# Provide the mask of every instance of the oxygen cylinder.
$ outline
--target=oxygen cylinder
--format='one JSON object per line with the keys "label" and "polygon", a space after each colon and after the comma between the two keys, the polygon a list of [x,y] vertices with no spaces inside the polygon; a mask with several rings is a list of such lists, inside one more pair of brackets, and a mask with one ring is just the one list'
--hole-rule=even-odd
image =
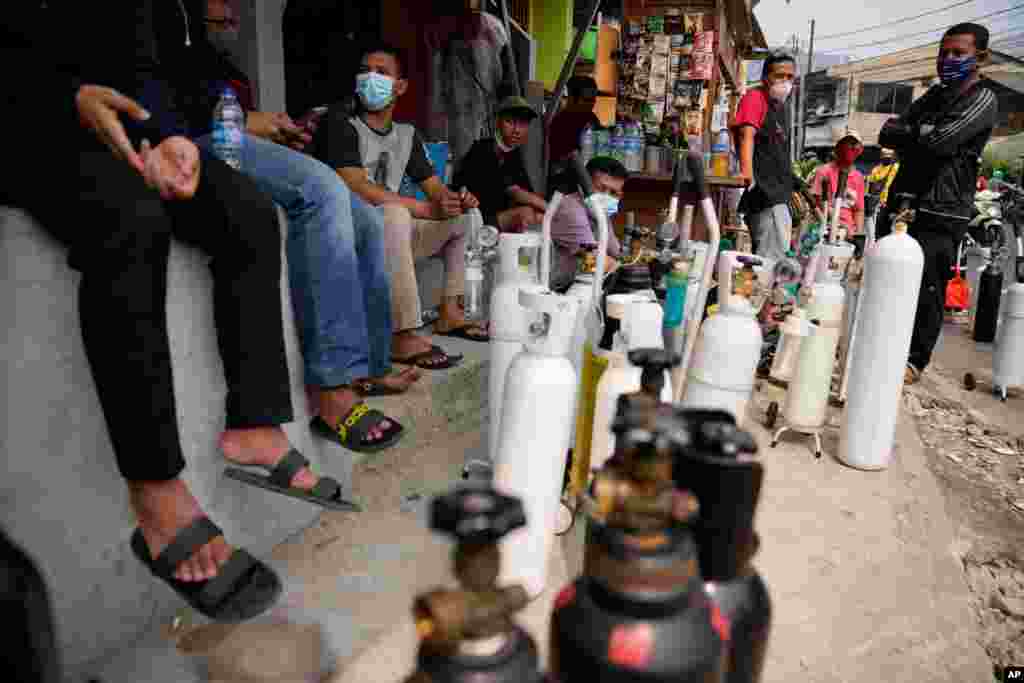
{"label": "oxygen cylinder", "polygon": [[1009,287],[1005,297],[1003,317],[999,327],[995,343],[995,352],[993,358],[993,381],[996,391],[1000,392],[1002,400],[1006,400],[1008,387],[1024,385],[1024,284],[1017,282]]}
{"label": "oxygen cylinder", "polygon": [[527,335],[531,314],[519,304],[518,293],[525,288],[538,288],[539,284],[528,266],[531,255],[536,261],[536,251],[541,245],[541,236],[536,233],[524,233],[520,234],[504,233],[499,237],[499,281],[492,294],[489,384],[489,403],[490,419],[488,452],[492,463],[496,463],[504,387],[507,371],[513,360],[522,351]]}
{"label": "oxygen cylinder", "polygon": [[755,318],[755,311],[744,297],[733,296],[720,303],[720,311],[709,317],[702,327],[695,346],[681,405],[687,408],[719,409],[732,413],[740,425],[744,423],[747,404],[752,393],[763,340],[761,329]]}
{"label": "oxygen cylinder", "polygon": [[772,377],[780,381],[788,382],[791,378],[798,357],[806,319],[806,313],[804,309],[797,308],[788,316],[780,327],[780,337],[771,368],[770,373]]}
{"label": "oxygen cylinder", "polygon": [[806,308],[806,315],[808,319],[817,319],[825,322],[837,324],[836,331],[837,338],[843,318],[846,300],[846,293],[839,281],[839,273],[832,273],[824,280],[815,284],[811,289],[812,293],[811,299]]}
{"label": "oxygen cylinder", "polygon": [[886,468],[891,457],[896,420],[913,329],[924,263],[924,254],[918,242],[906,233],[906,223],[898,217],[894,222],[893,233],[875,242],[865,253],[865,273],[860,295],[863,300],[860,307],[857,336],[851,348],[849,387],[841,426],[838,456],[842,462],[859,469],[874,470]]}
{"label": "oxygen cylinder", "polygon": [[759,537],[752,527],[764,476],[763,465],[756,459],[757,443],[751,434],[739,430],[729,422],[696,411],[676,410],[676,416],[688,424],[694,440],[692,445],[679,449],[674,457],[673,473],[677,488],[690,491],[696,496],[701,511],[693,527],[706,592],[730,625],[723,683],[756,683],[762,676],[772,619],[772,607],[767,587],[750,562],[759,548]]}
{"label": "oxygen cylinder", "polygon": [[603,472],[594,484],[589,529],[592,533],[585,574],[563,589],[556,599],[551,622],[550,679],[554,683],[638,682],[651,683],[705,683],[721,681],[728,627],[717,606],[707,598],[700,575],[698,550],[687,526],[698,509],[696,499],[672,486],[672,440],[687,440],[687,431],[661,436],[651,429],[631,429],[621,434],[620,444],[631,456]]}
{"label": "oxygen cylinder", "polygon": [[805,429],[819,429],[825,426],[832,375],[839,336],[838,322],[815,319],[808,324],[808,335],[802,339],[797,364],[787,392],[784,411],[787,425],[798,431]]}
{"label": "oxygen cylinder", "polygon": [[520,305],[540,317],[531,327],[524,351],[517,356],[508,370],[502,409],[501,429],[494,478],[495,487],[503,493],[522,498],[526,512],[527,526],[510,534],[503,542],[502,584],[519,583],[533,599],[543,591],[546,582],[548,558],[554,536],[567,455],[566,447],[576,385],[576,375],[568,356],[579,305],[576,300],[544,291],[523,291],[519,295]]}
{"label": "oxygen cylinder", "polygon": [[973,326],[976,313],[981,273],[984,269],[991,255],[991,249],[977,246],[973,246],[965,249],[964,254],[966,262],[966,278],[968,283],[970,296],[969,317],[968,315],[969,325]]}
{"label": "oxygen cylinder", "polygon": [[511,616],[528,604],[529,598],[521,586],[498,587],[496,583],[502,558],[498,544],[502,537],[526,523],[522,504],[518,499],[501,495],[489,488],[464,488],[434,499],[431,510],[431,528],[455,537],[457,544],[453,553],[454,572],[461,586],[455,590],[439,588],[417,596],[413,612],[421,642],[417,654],[417,670],[405,683],[538,683],[542,680],[536,643],[528,633],[511,620]]}
{"label": "oxygen cylinder", "polygon": [[[638,349],[662,347],[662,323],[663,317],[661,305],[655,302],[635,301],[615,302],[616,296],[608,296],[608,316],[620,319],[622,323],[615,342],[616,346],[611,355],[609,365],[602,375],[596,391],[590,461],[591,470],[600,469],[613,453],[615,438],[610,430],[619,395],[639,391],[641,387],[641,369],[628,362],[627,353]],[[659,399],[664,402],[671,402],[672,396],[671,386],[666,372],[666,379]]]}
{"label": "oxygen cylinder", "polygon": [[1002,291],[1003,275],[995,263],[990,263],[981,273],[979,279],[979,289],[975,315],[973,337],[974,341],[982,343],[992,343],[995,338]]}

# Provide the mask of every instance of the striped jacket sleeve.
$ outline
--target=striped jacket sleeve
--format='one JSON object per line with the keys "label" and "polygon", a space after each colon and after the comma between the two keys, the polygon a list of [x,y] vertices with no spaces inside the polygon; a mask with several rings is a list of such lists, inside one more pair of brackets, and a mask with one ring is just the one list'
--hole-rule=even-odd
{"label": "striped jacket sleeve", "polygon": [[997,108],[996,95],[988,88],[982,87],[977,89],[973,96],[965,98],[942,117],[931,130],[923,128],[917,144],[939,158],[954,156],[962,145],[984,131],[995,127],[997,120]]}

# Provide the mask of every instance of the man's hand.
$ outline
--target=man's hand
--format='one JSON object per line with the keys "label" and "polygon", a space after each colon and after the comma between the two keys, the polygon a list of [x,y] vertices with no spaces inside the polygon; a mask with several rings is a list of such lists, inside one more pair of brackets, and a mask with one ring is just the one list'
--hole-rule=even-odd
{"label": "man's hand", "polygon": [[285,113],[251,112],[248,115],[246,129],[249,134],[280,144],[291,147],[300,151],[312,141],[312,135],[304,128],[296,123]]}
{"label": "man's hand", "polygon": [[415,207],[410,210],[411,214],[415,218],[427,220],[432,220],[437,218],[437,215],[435,211],[436,206],[433,202],[417,200]]}
{"label": "man's hand", "polygon": [[314,135],[319,127],[320,120],[327,111],[327,107],[318,107],[311,110],[305,114],[295,123],[310,135]]}
{"label": "man's hand", "polygon": [[186,138],[179,136],[164,139],[156,148],[151,148],[147,139],[143,141],[140,155],[144,165],[143,174],[148,185],[158,191],[163,200],[185,200],[193,197],[197,189],[200,176],[200,164],[199,151],[195,144]]}
{"label": "man's hand", "polygon": [[478,199],[471,193],[467,190],[463,189],[459,194],[462,209],[467,211],[473,209],[479,208],[480,204]]}
{"label": "man's hand", "polygon": [[456,217],[461,215],[463,211],[463,204],[461,195],[445,187],[440,195],[436,204],[437,216],[442,220]]}
{"label": "man's hand", "polygon": [[151,116],[141,105],[111,88],[94,85],[82,85],[76,94],[75,101],[81,125],[89,129],[119,158],[127,162],[141,174],[145,173],[143,158],[134,150],[118,115],[123,113],[139,121],[146,121]]}

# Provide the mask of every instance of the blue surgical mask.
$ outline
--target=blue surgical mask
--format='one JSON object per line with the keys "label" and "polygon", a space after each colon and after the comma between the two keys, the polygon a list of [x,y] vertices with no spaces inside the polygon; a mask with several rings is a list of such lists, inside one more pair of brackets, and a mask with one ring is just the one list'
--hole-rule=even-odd
{"label": "blue surgical mask", "polygon": [[960,59],[949,57],[940,60],[939,65],[939,73],[940,81],[945,85],[952,85],[960,83],[967,79],[975,69],[977,64],[976,57],[971,56]]}
{"label": "blue surgical mask", "polygon": [[388,76],[373,72],[358,74],[356,91],[364,107],[371,112],[383,110],[391,103],[393,96],[394,80]]}
{"label": "blue surgical mask", "polygon": [[596,193],[595,195],[600,201],[605,208],[608,217],[611,218],[618,213],[619,207],[619,199],[607,193]]}

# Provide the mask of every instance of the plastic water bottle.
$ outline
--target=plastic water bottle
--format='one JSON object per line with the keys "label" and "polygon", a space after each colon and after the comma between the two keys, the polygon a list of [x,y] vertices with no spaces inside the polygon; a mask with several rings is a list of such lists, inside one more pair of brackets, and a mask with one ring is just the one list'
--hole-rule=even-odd
{"label": "plastic water bottle", "polygon": [[241,168],[241,158],[245,127],[245,114],[232,88],[224,88],[213,114],[213,130],[212,134],[214,154],[226,164],[237,170]]}
{"label": "plastic water bottle", "polygon": [[587,124],[582,133],[580,143],[582,156],[584,164],[586,163],[595,156],[594,143],[594,134],[591,126]]}

